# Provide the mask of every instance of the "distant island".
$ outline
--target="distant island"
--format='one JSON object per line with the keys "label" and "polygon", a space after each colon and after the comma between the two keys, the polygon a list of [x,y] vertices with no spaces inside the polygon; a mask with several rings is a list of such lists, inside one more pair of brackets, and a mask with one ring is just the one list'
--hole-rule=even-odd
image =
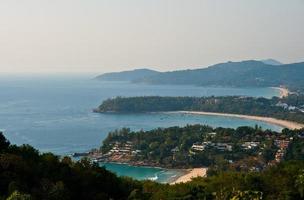
{"label": "distant island", "polygon": [[213,65],[206,68],[183,70],[167,72],[158,72],[146,69],[114,73],[108,73],[96,77],[97,80],[118,81],[129,81],[135,83],[158,84],[182,84],[204,86],[215,86],[238,87],[278,87],[283,85],[294,90],[304,87],[304,62],[289,64],[284,64],[272,59],[260,61],[252,60],[237,62],[229,62]]}
{"label": "distant island", "polygon": [[149,77],[161,73],[156,71],[148,69],[135,69],[137,70],[133,70],[120,72],[106,73],[95,77],[95,80],[106,81],[132,81],[147,77]]}
{"label": "distant island", "polygon": [[[300,128],[304,126],[304,95],[290,95],[283,98],[273,97],[272,99],[237,96],[215,97],[166,97],[154,96],[132,97],[118,97],[105,100],[98,108],[94,110],[95,112],[110,113],[112,112],[117,113],[129,113],[152,112],[178,112],[182,111],[185,113],[189,112],[191,114],[208,114],[219,115],[228,113],[227,115],[234,115],[232,117],[236,117],[257,116],[255,120],[259,120],[280,125],[289,128]],[[279,121],[275,119],[284,120],[288,120],[286,121]],[[272,121],[268,119],[273,117]],[[292,122],[288,124],[287,121],[291,121]]]}

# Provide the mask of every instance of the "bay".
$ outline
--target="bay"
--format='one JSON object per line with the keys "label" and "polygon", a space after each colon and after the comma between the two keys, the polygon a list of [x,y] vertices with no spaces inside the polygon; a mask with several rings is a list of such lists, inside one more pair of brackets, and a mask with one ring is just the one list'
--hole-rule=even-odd
{"label": "bay", "polygon": [[[12,144],[29,144],[43,152],[51,152],[61,155],[67,155],[76,152],[84,152],[94,148],[98,148],[101,144],[103,139],[107,136],[108,132],[128,126],[132,130],[148,130],[159,127],[179,126],[183,126],[187,124],[205,124],[213,126],[231,127],[233,128],[246,125],[253,126],[257,124],[261,126],[265,129],[281,130],[281,127],[257,121],[242,119],[225,117],[159,113],[145,114],[103,114],[93,113],[92,109],[97,107],[103,100],[118,96],[141,96],[145,95],[174,96],[225,96],[229,95],[262,96],[268,98],[279,95],[279,91],[271,88],[234,88],[212,87],[183,86],[167,85],[163,86],[159,85],[141,85],[122,82],[102,82],[93,80],[88,76],[41,76],[33,77],[0,77],[0,128]],[[143,172],[140,167],[135,170],[133,177],[139,179],[153,178],[158,173],[158,181],[162,182],[177,173],[176,171],[157,169],[143,168]],[[113,165],[107,167],[121,175],[132,174],[133,167],[122,165],[120,170],[118,165]]]}
{"label": "bay", "polygon": [[101,163],[101,166],[103,166],[107,169],[115,173],[119,176],[128,176],[134,178],[138,180],[149,180],[156,181],[162,183],[167,183],[174,179],[176,177],[183,175],[183,171],[182,170],[172,169],[167,169],[151,167],[133,166],[127,164],[113,163]]}

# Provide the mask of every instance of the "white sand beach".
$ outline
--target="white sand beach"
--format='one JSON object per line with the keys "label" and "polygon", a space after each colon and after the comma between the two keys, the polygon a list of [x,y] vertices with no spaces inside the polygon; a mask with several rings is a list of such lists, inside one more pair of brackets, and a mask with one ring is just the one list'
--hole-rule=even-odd
{"label": "white sand beach", "polygon": [[284,87],[271,87],[280,91],[280,98],[282,98],[287,97],[290,93],[288,89]]}
{"label": "white sand beach", "polygon": [[186,174],[183,175],[178,178],[174,181],[169,184],[175,184],[188,182],[192,180],[192,178],[201,177],[202,177],[206,176],[207,168],[195,168],[191,169],[188,169]]}
{"label": "white sand beach", "polygon": [[276,125],[293,130],[295,129],[299,129],[304,128],[304,124],[302,124],[290,121],[282,120],[274,118],[268,117],[255,116],[247,115],[234,114],[224,113],[209,112],[197,111],[178,111],[169,113],[182,113],[186,114],[205,115],[220,116],[229,117],[233,117],[247,119],[261,121]]}

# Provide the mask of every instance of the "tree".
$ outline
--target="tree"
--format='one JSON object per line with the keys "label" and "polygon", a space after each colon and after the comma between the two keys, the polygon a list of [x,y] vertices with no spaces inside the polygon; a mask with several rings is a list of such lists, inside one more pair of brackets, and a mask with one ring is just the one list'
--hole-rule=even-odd
{"label": "tree", "polygon": [[303,198],[304,196],[304,171],[303,169],[297,177],[296,182],[296,186],[300,194],[301,198]]}
{"label": "tree", "polygon": [[257,191],[236,191],[234,195],[231,199],[232,200],[261,200],[263,195],[262,194],[264,193]]}
{"label": "tree", "polygon": [[53,184],[48,193],[48,199],[53,200],[63,200],[68,199],[68,195],[66,190],[65,189],[64,183],[61,181],[60,181]]}
{"label": "tree", "polygon": [[140,190],[136,189],[134,189],[130,194],[128,198],[128,200],[140,200],[143,194],[142,194]]}
{"label": "tree", "polygon": [[5,150],[9,147],[10,143],[9,142],[4,136],[2,132],[0,132],[0,152],[4,151]]}
{"label": "tree", "polygon": [[32,200],[31,196],[27,194],[23,194],[17,191],[15,191],[6,199],[9,200]]}

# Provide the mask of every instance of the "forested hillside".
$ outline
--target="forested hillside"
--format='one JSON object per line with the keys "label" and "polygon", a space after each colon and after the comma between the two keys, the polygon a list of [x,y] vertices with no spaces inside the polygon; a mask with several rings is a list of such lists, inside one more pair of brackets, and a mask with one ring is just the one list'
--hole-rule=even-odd
{"label": "forested hillside", "polygon": [[304,62],[289,64],[280,64],[279,62],[272,60],[261,61],[251,60],[246,61],[236,62],[229,62],[217,64],[204,68],[183,70],[167,72],[158,72],[146,69],[142,69],[113,73],[107,73],[96,77],[97,80],[118,81],[128,81],[136,83],[161,84],[183,84],[203,86],[208,86],[213,85],[217,86],[242,87],[277,87],[283,85],[294,90],[296,90],[304,86]]}
{"label": "forested hillside", "polygon": [[127,98],[119,97],[110,99],[103,101],[101,105],[94,111],[99,112],[152,112],[175,111],[198,111],[213,112],[239,114],[252,115],[270,117],[304,123],[304,96],[292,95],[282,99],[275,97],[271,99],[248,97],[233,96],[221,97],[162,97],[156,96],[134,97],[125,97]]}
{"label": "forested hillside", "polygon": [[206,68],[191,70],[185,70],[161,73],[136,80],[133,82],[141,82],[153,84],[181,84],[204,85],[202,86],[211,85],[225,86],[246,87],[267,87],[284,85],[291,88],[296,88],[304,86],[304,63],[300,63],[288,64],[276,66],[272,65],[268,65],[260,61],[250,60],[252,61],[230,62],[218,64]]}
{"label": "forested hillside", "polygon": [[191,182],[185,184],[169,185],[161,184],[149,181],[136,181],[126,178],[119,178],[113,174],[104,169],[92,164],[88,160],[84,160],[77,162],[72,162],[68,157],[60,158],[50,153],[46,153],[42,154],[33,148],[27,145],[20,146],[10,145],[0,132],[0,199],[15,200],[73,200],[77,199],[82,200],[89,200],[126,199],[135,200],[183,199],[187,200],[198,199],[216,200],[223,199],[264,199],[268,200],[281,199],[299,200],[304,198],[304,163],[301,161],[292,161],[284,162],[276,166],[271,167],[259,173],[255,172],[248,173],[232,171],[220,172],[222,171],[216,171],[210,176],[206,178],[198,178]]}
{"label": "forested hillside", "polygon": [[[189,125],[184,127],[159,128],[148,131],[131,131],[127,128],[110,132],[108,136],[103,142],[101,150],[105,155],[105,160],[109,161],[116,157],[121,157],[115,162],[127,162],[132,164],[141,163],[146,163],[151,166],[161,166],[165,168],[180,168],[203,167],[215,167],[222,170],[232,168],[238,171],[261,170],[265,168],[269,163],[276,162],[280,162],[287,154],[289,159],[293,159],[304,160],[304,139],[300,135],[304,130],[291,130],[285,129],[280,133],[269,130],[263,130],[259,127],[239,127],[236,129],[218,127],[218,129],[203,125]],[[285,146],[280,149],[279,140],[288,143],[288,148]],[[280,159],[274,155],[280,154]],[[118,149],[123,152],[114,152]],[[282,156],[279,152],[284,152]]]}

